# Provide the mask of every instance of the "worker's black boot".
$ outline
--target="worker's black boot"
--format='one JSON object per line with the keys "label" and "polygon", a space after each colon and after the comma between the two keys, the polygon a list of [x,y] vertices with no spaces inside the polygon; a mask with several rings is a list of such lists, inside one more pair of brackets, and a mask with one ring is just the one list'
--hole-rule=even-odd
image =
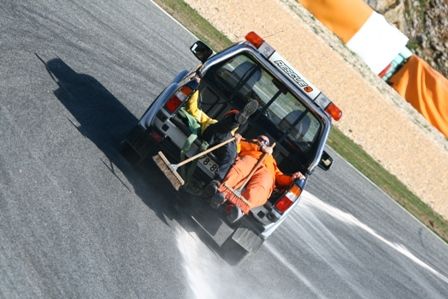
{"label": "worker's black boot", "polygon": [[216,194],[218,190],[218,188],[220,184],[220,182],[216,180],[211,180],[205,187],[203,193],[203,197],[210,198]]}
{"label": "worker's black boot", "polygon": [[236,120],[239,124],[243,124],[246,123],[250,116],[255,113],[258,108],[259,105],[257,101],[253,99],[246,104],[241,112],[236,115]]}
{"label": "worker's black boot", "polygon": [[213,209],[217,209],[225,202],[225,198],[223,194],[219,192],[218,192],[213,196],[212,197],[210,201],[210,205]]}

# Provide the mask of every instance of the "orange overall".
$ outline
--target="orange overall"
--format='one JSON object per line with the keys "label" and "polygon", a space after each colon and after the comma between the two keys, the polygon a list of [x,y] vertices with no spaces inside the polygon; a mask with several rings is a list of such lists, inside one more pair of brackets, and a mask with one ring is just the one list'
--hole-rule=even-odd
{"label": "orange overall", "polygon": [[[250,203],[250,208],[261,206],[266,203],[276,185],[281,186],[289,186],[292,182],[292,178],[289,176],[282,173],[277,166],[277,164],[273,156],[267,153],[262,162],[257,168],[245,188],[242,194]],[[233,189],[240,188],[255,165],[263,154],[258,143],[242,140],[240,143],[240,151],[237,159],[235,163],[229,171],[223,181],[223,184]],[[221,186],[219,190],[221,192],[225,192],[225,187]],[[248,211],[243,210],[246,215]]]}

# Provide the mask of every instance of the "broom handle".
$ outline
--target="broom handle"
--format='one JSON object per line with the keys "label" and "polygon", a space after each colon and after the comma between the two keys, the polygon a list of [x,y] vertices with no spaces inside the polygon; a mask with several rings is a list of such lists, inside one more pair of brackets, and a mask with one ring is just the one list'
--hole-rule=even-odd
{"label": "broom handle", "polygon": [[235,137],[233,137],[229,139],[224,141],[205,150],[182,161],[176,165],[176,167],[180,167],[190,162],[207,154],[213,151],[218,148],[223,146],[235,140]]}
{"label": "broom handle", "polygon": [[235,190],[234,190],[226,185],[227,184],[223,183],[224,187],[229,190],[237,197],[247,205],[250,205],[250,202],[246,199],[245,199],[243,195],[239,194],[235,194]]}
{"label": "broom handle", "polygon": [[[238,188],[238,191],[242,191],[249,181],[259,166],[260,166],[267,154],[266,152],[263,152],[262,156],[258,159],[257,163],[254,165],[249,174],[246,178],[244,182],[240,188]],[[274,143],[269,147],[274,148],[276,144],[276,143]]]}

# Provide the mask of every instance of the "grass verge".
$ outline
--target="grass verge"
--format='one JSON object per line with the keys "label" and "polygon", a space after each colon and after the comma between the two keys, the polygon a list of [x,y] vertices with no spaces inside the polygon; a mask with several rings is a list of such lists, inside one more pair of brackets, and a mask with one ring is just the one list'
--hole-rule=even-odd
{"label": "grass verge", "polygon": [[195,10],[193,9],[187,4],[181,0],[155,0],[154,2],[156,3],[188,29],[209,46],[216,51],[221,50],[231,45],[232,43],[227,37],[216,29]]}
{"label": "grass verge", "polygon": [[[396,201],[408,211],[448,243],[448,222],[435,212],[426,204],[416,196],[402,183],[396,177],[389,173],[376,161],[372,158],[360,147],[336,128],[333,128],[329,136],[328,144],[339,154]],[[155,0],[156,3],[216,51],[221,50],[233,44],[226,36],[217,30],[206,20],[187,4],[181,0]]]}

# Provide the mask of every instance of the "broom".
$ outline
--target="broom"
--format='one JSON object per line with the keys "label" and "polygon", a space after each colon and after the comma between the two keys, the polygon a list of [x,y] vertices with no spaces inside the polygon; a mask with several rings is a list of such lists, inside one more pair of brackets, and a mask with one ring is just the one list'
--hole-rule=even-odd
{"label": "broom", "polygon": [[[246,186],[252,177],[259,166],[260,166],[267,154],[268,153],[264,152],[260,157],[257,162],[252,168],[250,172],[243,183],[239,188],[235,190],[223,183],[222,186],[224,188],[223,192],[226,193],[226,199],[230,202],[238,207],[242,210],[244,214],[248,214],[250,210],[250,202],[241,194],[243,190]],[[276,143],[274,143],[269,147],[274,148]]]}
{"label": "broom", "polygon": [[163,172],[173,186],[175,190],[179,190],[185,183],[184,179],[181,176],[177,171],[178,168],[205,155],[231,142],[235,140],[235,136],[231,138],[213,146],[193,156],[182,161],[177,164],[172,164],[160,150],[157,155],[153,156],[153,160],[161,171]]}

